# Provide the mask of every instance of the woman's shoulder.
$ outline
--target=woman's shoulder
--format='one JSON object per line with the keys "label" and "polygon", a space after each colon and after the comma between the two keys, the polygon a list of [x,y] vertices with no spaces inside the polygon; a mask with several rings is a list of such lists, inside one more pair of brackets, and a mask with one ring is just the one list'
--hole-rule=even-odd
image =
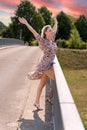
{"label": "woman's shoulder", "polygon": [[49,44],[49,41],[45,38],[44,38],[39,35],[37,35],[36,40],[41,43],[45,44]]}

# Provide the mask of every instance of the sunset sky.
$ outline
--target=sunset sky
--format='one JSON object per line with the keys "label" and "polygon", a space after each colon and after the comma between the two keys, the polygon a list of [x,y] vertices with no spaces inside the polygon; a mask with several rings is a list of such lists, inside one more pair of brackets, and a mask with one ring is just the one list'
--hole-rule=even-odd
{"label": "sunset sky", "polygon": [[[60,11],[64,11],[65,13],[75,17],[77,17],[82,14],[86,15],[87,17],[87,0],[28,0],[35,6],[37,7],[35,8],[40,8],[42,6],[46,6],[53,14],[54,15],[58,14]],[[20,3],[20,0],[0,0],[0,21],[2,21],[5,25],[9,26],[8,25],[10,22],[10,17],[14,15],[15,10],[17,10],[17,5],[21,4]]]}

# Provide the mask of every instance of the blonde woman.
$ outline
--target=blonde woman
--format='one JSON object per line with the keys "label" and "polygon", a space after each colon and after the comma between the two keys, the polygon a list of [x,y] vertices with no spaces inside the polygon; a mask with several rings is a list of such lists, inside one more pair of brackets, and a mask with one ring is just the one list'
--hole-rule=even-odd
{"label": "blonde woman", "polygon": [[[35,29],[33,29],[31,25],[28,23],[26,19],[22,17],[23,18],[19,17],[18,20],[19,18],[20,23],[24,24],[33,34],[34,36],[37,40],[40,48],[43,52],[43,56],[40,62],[37,66],[35,72],[29,72],[28,75],[28,79],[33,80],[40,79],[40,82],[38,87],[35,101],[34,106],[38,109],[40,109],[40,98],[42,90],[45,85],[48,78],[50,78],[54,80],[55,78],[54,72],[53,69],[53,61],[56,53],[57,47],[54,41],[55,40],[55,36],[57,29],[57,22],[56,18],[54,19],[55,23],[53,27],[53,28],[49,25],[44,26],[42,29],[41,36],[37,33]],[[49,95],[48,101],[50,102],[52,98],[53,94],[54,87],[52,87],[52,88]]]}

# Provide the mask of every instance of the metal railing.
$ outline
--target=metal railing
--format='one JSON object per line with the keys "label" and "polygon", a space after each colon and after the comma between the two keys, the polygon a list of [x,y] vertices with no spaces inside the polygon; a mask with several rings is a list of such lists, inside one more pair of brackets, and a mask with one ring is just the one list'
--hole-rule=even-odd
{"label": "metal railing", "polygon": [[68,85],[66,81],[60,65],[56,56],[54,60],[55,63],[53,67],[54,67],[55,77],[55,88],[54,97],[53,110],[52,114],[53,112],[53,122],[54,130],[85,130],[85,129],[82,122],[77,109],[74,101],[70,92]]}

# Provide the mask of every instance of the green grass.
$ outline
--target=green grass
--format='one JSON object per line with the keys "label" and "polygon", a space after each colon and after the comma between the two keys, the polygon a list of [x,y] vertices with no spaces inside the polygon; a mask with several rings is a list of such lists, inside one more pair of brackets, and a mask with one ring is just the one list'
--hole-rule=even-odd
{"label": "green grass", "polygon": [[86,130],[87,130],[87,50],[82,50],[66,49],[58,49],[57,55],[62,68],[66,79],[70,88],[70,90],[71,92],[77,107],[80,114],[82,120],[84,124]]}

